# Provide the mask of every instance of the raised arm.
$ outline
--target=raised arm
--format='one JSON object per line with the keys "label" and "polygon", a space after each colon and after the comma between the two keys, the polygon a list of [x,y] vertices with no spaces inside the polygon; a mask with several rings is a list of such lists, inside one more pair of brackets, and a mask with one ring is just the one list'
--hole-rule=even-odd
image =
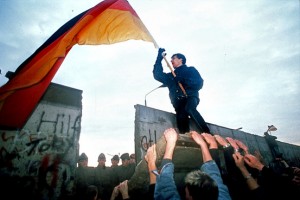
{"label": "raised arm", "polygon": [[195,131],[191,131],[191,136],[198,145],[200,146],[202,154],[203,159],[203,163],[201,167],[201,171],[205,172],[207,174],[217,183],[218,187],[218,199],[230,200],[231,198],[227,187],[223,182],[220,172],[220,171],[216,163],[213,159],[211,155],[207,144],[204,139],[204,138],[205,137],[209,138],[203,133],[204,136],[200,135],[200,134]]}
{"label": "raised arm", "polygon": [[166,140],[166,148],[165,153],[163,158],[166,159],[170,159],[171,161],[173,157],[173,153],[176,145],[177,138],[178,140],[178,135],[176,131],[174,130],[176,129],[170,128],[172,129],[168,129],[164,132],[164,136]]}
{"label": "raised arm", "polygon": [[172,128],[168,128],[170,129],[165,130],[164,135],[165,141],[166,139],[166,144],[165,151],[161,166],[160,174],[156,173],[157,174],[154,195],[154,199],[180,199],[180,198],[174,179],[174,165],[172,162],[173,155],[178,137],[178,133]]}
{"label": "raised arm", "polygon": [[238,167],[241,172],[243,176],[244,177],[249,189],[252,190],[253,190],[259,187],[258,183],[256,181],[249,172],[244,164],[244,158],[239,152],[235,152],[232,156],[233,156],[235,162],[237,167]]}
{"label": "raised arm", "polygon": [[156,170],[157,170],[156,163],[157,154],[156,153],[156,144],[152,145],[152,146],[148,148],[147,153],[145,156],[145,159],[147,163],[150,179],[150,185],[156,183],[156,175],[152,172]]}
{"label": "raised arm", "polygon": [[208,148],[207,144],[204,139],[202,135],[201,135],[195,131],[191,131],[191,135],[195,142],[200,146],[202,153],[203,162],[207,162],[213,160]]}

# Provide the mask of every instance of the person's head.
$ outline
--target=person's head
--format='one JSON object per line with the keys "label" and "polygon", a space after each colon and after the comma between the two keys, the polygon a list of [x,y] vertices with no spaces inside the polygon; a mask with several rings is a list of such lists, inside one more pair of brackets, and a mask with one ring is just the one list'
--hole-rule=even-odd
{"label": "person's head", "polygon": [[102,152],[98,157],[98,166],[105,166],[106,158],[104,154]]}
{"label": "person's head", "polygon": [[186,175],[185,180],[185,187],[186,199],[189,200],[194,200],[198,199],[205,200],[217,200],[218,198],[218,186],[216,182],[207,174],[199,170],[195,170],[195,171],[190,172]]}
{"label": "person's head", "polygon": [[112,166],[111,164],[112,167],[117,166],[118,166],[119,162],[119,156],[118,155],[114,155],[111,160]]}
{"label": "person's head", "polygon": [[86,194],[86,199],[89,200],[97,200],[98,194],[98,188],[94,185],[90,185],[87,187]]}
{"label": "person's head", "polygon": [[122,157],[120,157],[122,161],[122,165],[124,166],[128,166],[130,163],[130,158],[128,153],[125,153],[120,156]]}
{"label": "person's head", "polygon": [[78,162],[78,166],[83,167],[87,167],[88,163],[88,158],[86,154],[84,153],[83,153],[78,157],[78,161],[76,162]]}
{"label": "person's head", "polygon": [[173,54],[171,58],[171,62],[174,68],[176,69],[176,68],[181,66],[182,65],[186,64],[186,58],[183,54],[179,53],[175,53],[177,54]]}

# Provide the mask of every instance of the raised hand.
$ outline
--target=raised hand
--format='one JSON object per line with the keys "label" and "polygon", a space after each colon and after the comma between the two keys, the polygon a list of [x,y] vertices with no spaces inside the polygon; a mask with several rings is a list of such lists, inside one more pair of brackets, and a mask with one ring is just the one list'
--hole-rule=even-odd
{"label": "raised hand", "polygon": [[166,54],[165,53],[164,54],[165,50],[164,48],[159,48],[158,51],[157,59],[156,62],[161,62],[163,58]]}
{"label": "raised hand", "polygon": [[236,142],[235,139],[228,137],[226,137],[226,139],[234,149],[236,153],[239,149],[239,147]]}
{"label": "raised hand", "polygon": [[178,134],[175,130],[174,128],[170,128],[166,130],[165,129],[164,136],[166,140],[166,147],[164,157],[164,159],[171,159],[172,161],[173,154],[176,144],[176,142],[178,138]]}
{"label": "raised hand", "polygon": [[207,162],[212,160],[212,157],[210,153],[206,142],[203,136],[198,133],[195,131],[191,131],[191,136],[198,145],[200,146],[202,154],[203,162]]}
{"label": "raised hand", "polygon": [[214,136],[210,134],[206,133],[203,133],[201,134],[207,143],[210,149],[216,149],[218,148],[218,144]]}
{"label": "raised hand", "polygon": [[156,182],[156,176],[157,175],[153,174],[153,171],[157,170],[156,163],[157,156],[156,149],[156,144],[154,144],[150,147],[149,147],[145,156],[146,157],[144,157],[147,163],[149,173],[150,183],[151,184],[155,184]]}
{"label": "raised hand", "polygon": [[244,162],[244,157],[238,152],[236,152],[232,155],[234,160],[237,167],[240,168],[240,169],[245,167]]}
{"label": "raised hand", "polygon": [[152,146],[148,148],[146,155],[144,157],[147,163],[152,162],[156,163],[155,162],[157,158],[156,149],[156,144],[153,144]]}
{"label": "raised hand", "polygon": [[119,194],[120,193],[119,189],[119,185],[118,185],[116,186],[115,186],[112,192],[110,200],[115,200]]}
{"label": "raised hand", "polygon": [[202,135],[195,131],[191,131],[190,134],[191,132],[191,136],[198,145],[203,146],[203,145],[206,146],[207,146],[207,145]]}
{"label": "raised hand", "polygon": [[164,136],[165,138],[167,143],[174,144],[175,144],[178,138],[178,134],[175,129],[171,128],[170,128],[166,130],[165,129]]}
{"label": "raised hand", "polygon": [[230,143],[228,143],[228,141],[226,139],[219,135],[214,135],[215,138],[218,143],[223,147],[230,145]]}
{"label": "raised hand", "polygon": [[246,154],[244,157],[244,159],[247,165],[248,164],[250,167],[258,169],[260,172],[264,166],[259,160],[258,158],[251,154]]}
{"label": "raised hand", "polygon": [[167,54],[162,54],[166,51],[165,50],[164,48],[159,48],[158,53],[159,55],[164,56]]}
{"label": "raised hand", "polygon": [[119,184],[119,190],[122,195],[123,200],[124,199],[128,199],[129,198],[128,189],[128,180],[126,180],[122,182]]}
{"label": "raised hand", "polygon": [[249,153],[248,148],[242,141],[235,139],[236,144],[240,147],[238,148],[240,148],[246,153],[244,154],[248,154]]}

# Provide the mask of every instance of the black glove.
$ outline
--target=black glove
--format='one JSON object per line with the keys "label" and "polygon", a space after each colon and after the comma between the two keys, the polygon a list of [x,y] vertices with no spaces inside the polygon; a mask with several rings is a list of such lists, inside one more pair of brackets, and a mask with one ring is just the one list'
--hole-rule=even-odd
{"label": "black glove", "polygon": [[[163,48],[159,48],[157,57],[156,62],[161,62],[163,58],[163,55],[162,55],[165,51],[165,49]],[[166,55],[165,53],[164,55]]]}
{"label": "black glove", "polygon": [[[165,49],[163,48],[159,48],[158,52],[158,56],[159,54],[161,57],[165,51]],[[166,54],[167,53],[164,54],[165,56]]]}

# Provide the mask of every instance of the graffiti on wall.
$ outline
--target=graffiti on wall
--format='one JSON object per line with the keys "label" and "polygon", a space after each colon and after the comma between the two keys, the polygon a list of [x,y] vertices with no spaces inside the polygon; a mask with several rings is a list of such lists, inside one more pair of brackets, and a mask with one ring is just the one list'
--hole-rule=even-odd
{"label": "graffiti on wall", "polygon": [[142,135],[141,136],[141,147],[144,152],[146,152],[148,148],[152,146],[152,145],[157,143],[157,136],[156,131],[155,129],[152,133],[151,131],[150,128],[148,134]]}
{"label": "graffiti on wall", "polygon": [[76,111],[76,112],[65,109],[61,109],[55,113],[52,109],[38,111],[38,108],[32,117],[33,120],[29,121],[30,125],[19,131],[14,131],[2,130],[0,133],[0,164],[1,176],[6,175],[12,177],[19,176],[22,180],[26,177],[34,177],[35,183],[35,188],[41,191],[49,197],[59,196],[62,191],[72,187],[73,173],[76,166],[76,156],[78,145],[78,140],[81,129],[81,112]]}

